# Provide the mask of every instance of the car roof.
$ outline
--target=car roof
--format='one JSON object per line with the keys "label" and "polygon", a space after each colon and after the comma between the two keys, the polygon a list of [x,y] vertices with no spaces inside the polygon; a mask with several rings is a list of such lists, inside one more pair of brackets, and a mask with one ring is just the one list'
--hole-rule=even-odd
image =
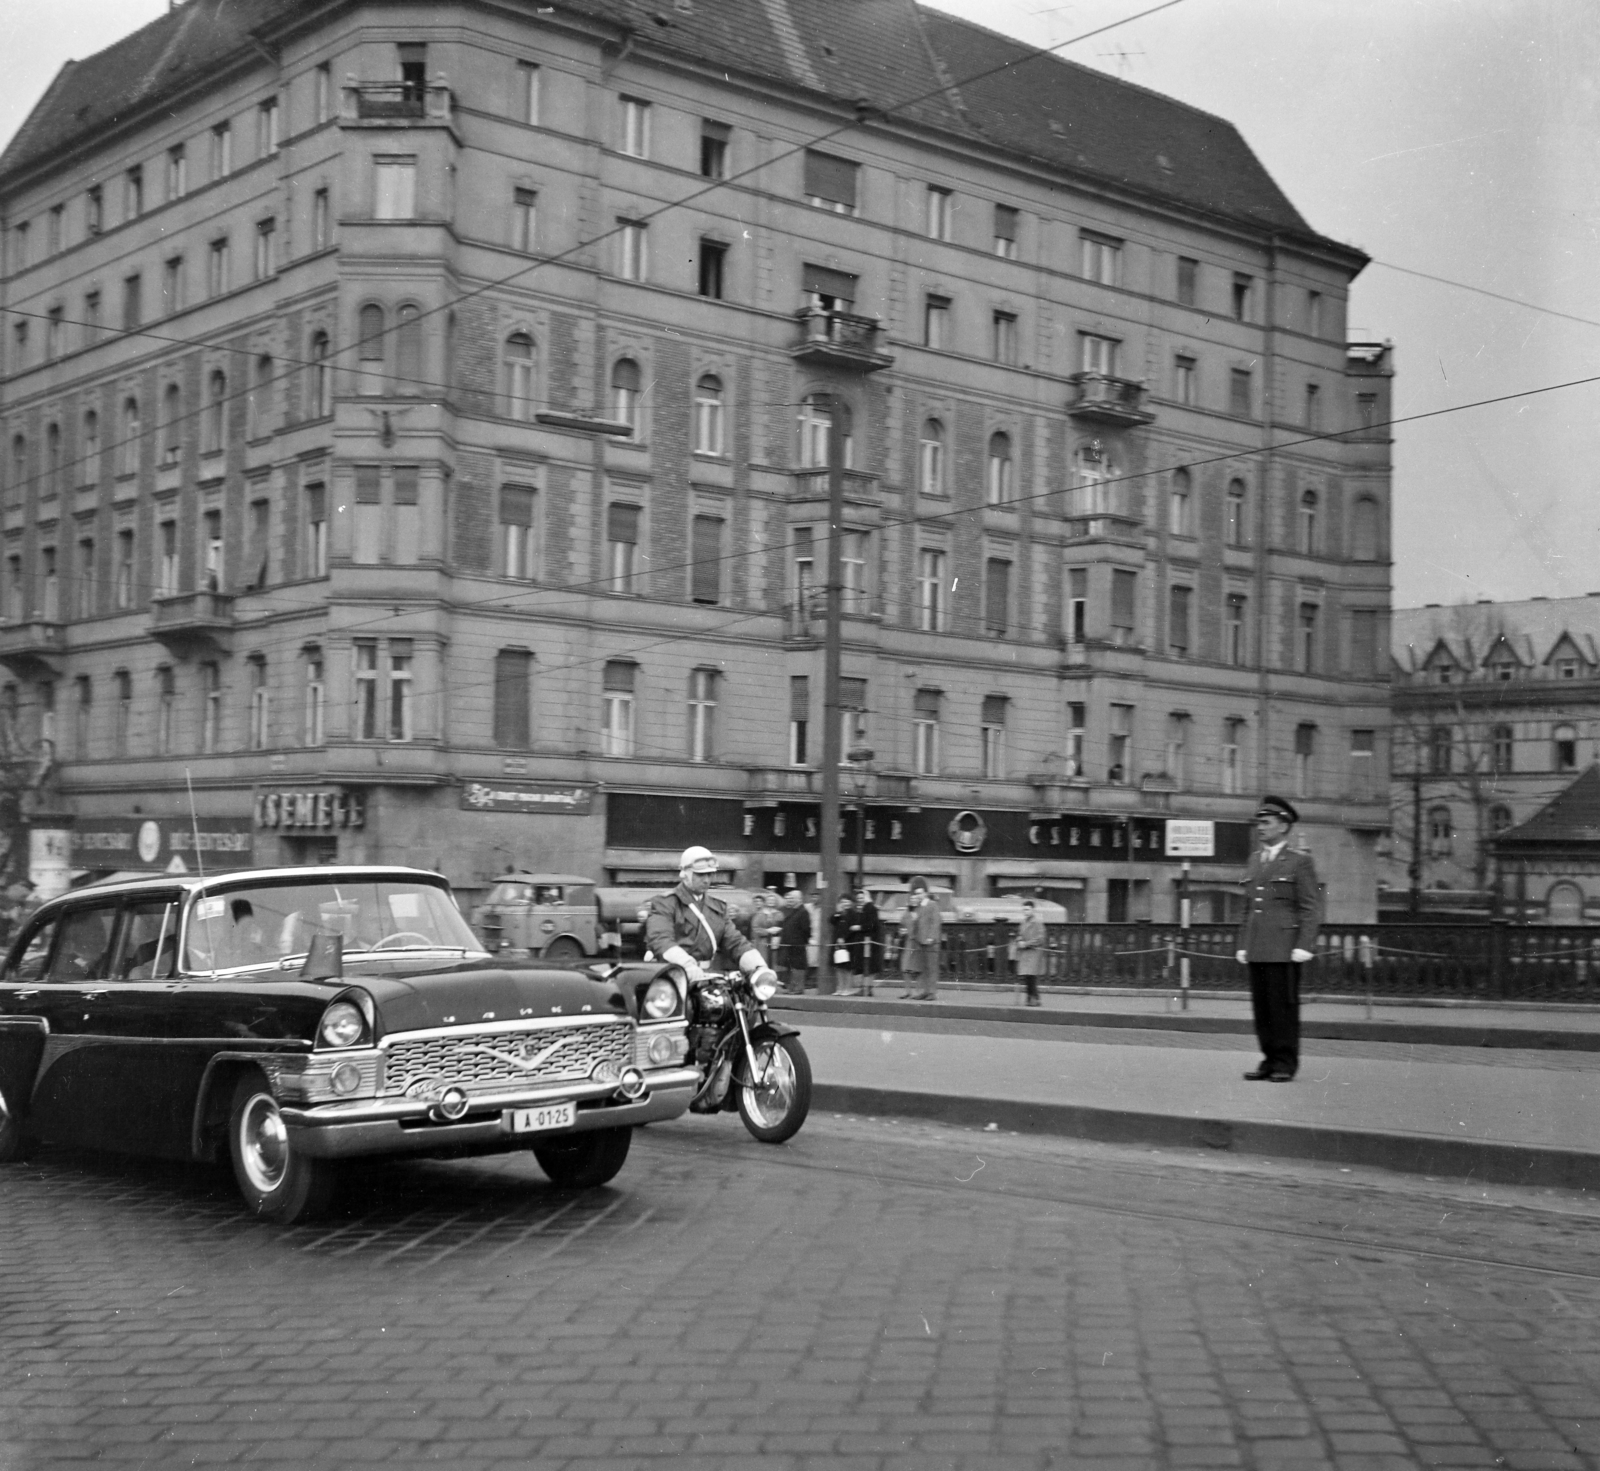
{"label": "car roof", "polygon": [[221,871],[210,875],[152,875],[120,881],[109,881],[69,891],[47,902],[53,905],[89,897],[102,899],[109,895],[134,894],[178,888],[190,892],[226,889],[260,882],[297,881],[301,882],[338,881],[350,882],[383,878],[399,878],[449,884],[439,873],[396,865],[374,864],[370,865],[314,865]]}
{"label": "car roof", "polygon": [[566,874],[523,871],[517,870],[504,873],[495,879],[495,883],[510,882],[548,884],[593,884],[597,881],[590,877]]}

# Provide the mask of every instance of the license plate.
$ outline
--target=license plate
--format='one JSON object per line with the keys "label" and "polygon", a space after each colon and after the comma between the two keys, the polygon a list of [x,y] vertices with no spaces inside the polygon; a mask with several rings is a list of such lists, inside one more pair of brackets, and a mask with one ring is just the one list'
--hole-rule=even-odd
{"label": "license plate", "polygon": [[571,1127],[576,1121],[576,1102],[568,1101],[536,1107],[508,1109],[504,1111],[504,1121],[510,1133],[517,1134],[541,1132]]}

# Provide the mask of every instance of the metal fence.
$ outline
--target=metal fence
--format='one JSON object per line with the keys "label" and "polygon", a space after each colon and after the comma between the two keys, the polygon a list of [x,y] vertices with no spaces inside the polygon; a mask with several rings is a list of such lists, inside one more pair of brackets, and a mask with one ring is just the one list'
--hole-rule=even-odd
{"label": "metal fence", "polygon": [[[1303,986],[1313,993],[1399,998],[1473,999],[1495,1001],[1600,1003],[1600,927],[1524,926],[1494,922],[1479,925],[1422,923],[1322,926],[1314,960],[1304,969]],[[1248,983],[1235,958],[1237,926],[1129,923],[1049,925],[1044,984],[1162,989],[1179,985],[1181,960],[1189,959],[1189,987],[1195,991],[1238,991]],[[1012,985],[1014,969],[1008,949],[1017,927],[1005,922],[947,922],[944,927],[944,977],[970,984]]]}

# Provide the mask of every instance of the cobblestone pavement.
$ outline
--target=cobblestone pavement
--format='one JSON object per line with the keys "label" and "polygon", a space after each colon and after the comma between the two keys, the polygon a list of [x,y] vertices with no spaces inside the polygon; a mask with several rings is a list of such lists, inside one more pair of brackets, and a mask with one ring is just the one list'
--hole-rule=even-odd
{"label": "cobblestone pavement", "polygon": [[614,1468],[1039,1468],[1596,1467],[1600,1462],[1600,1205],[1575,1194],[1452,1185],[1413,1178],[817,1115],[788,1148],[756,1146],[733,1118],[688,1119],[642,1131],[616,1187],[581,1195],[548,1187],[529,1159],[388,1165],[355,1175],[330,1220],[283,1233],[243,1218],[223,1175],[50,1151],[0,1175],[0,1467],[12,1471],[55,1466],[343,1468],[371,1464],[598,1471]]}

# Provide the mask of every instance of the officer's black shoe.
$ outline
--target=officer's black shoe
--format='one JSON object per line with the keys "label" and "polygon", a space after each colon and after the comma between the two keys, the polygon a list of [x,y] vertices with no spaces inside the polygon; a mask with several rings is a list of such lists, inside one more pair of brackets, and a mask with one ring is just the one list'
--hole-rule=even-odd
{"label": "officer's black shoe", "polygon": [[1271,1080],[1275,1075],[1265,1063],[1255,1069],[1243,1074],[1244,1080],[1255,1081]]}

